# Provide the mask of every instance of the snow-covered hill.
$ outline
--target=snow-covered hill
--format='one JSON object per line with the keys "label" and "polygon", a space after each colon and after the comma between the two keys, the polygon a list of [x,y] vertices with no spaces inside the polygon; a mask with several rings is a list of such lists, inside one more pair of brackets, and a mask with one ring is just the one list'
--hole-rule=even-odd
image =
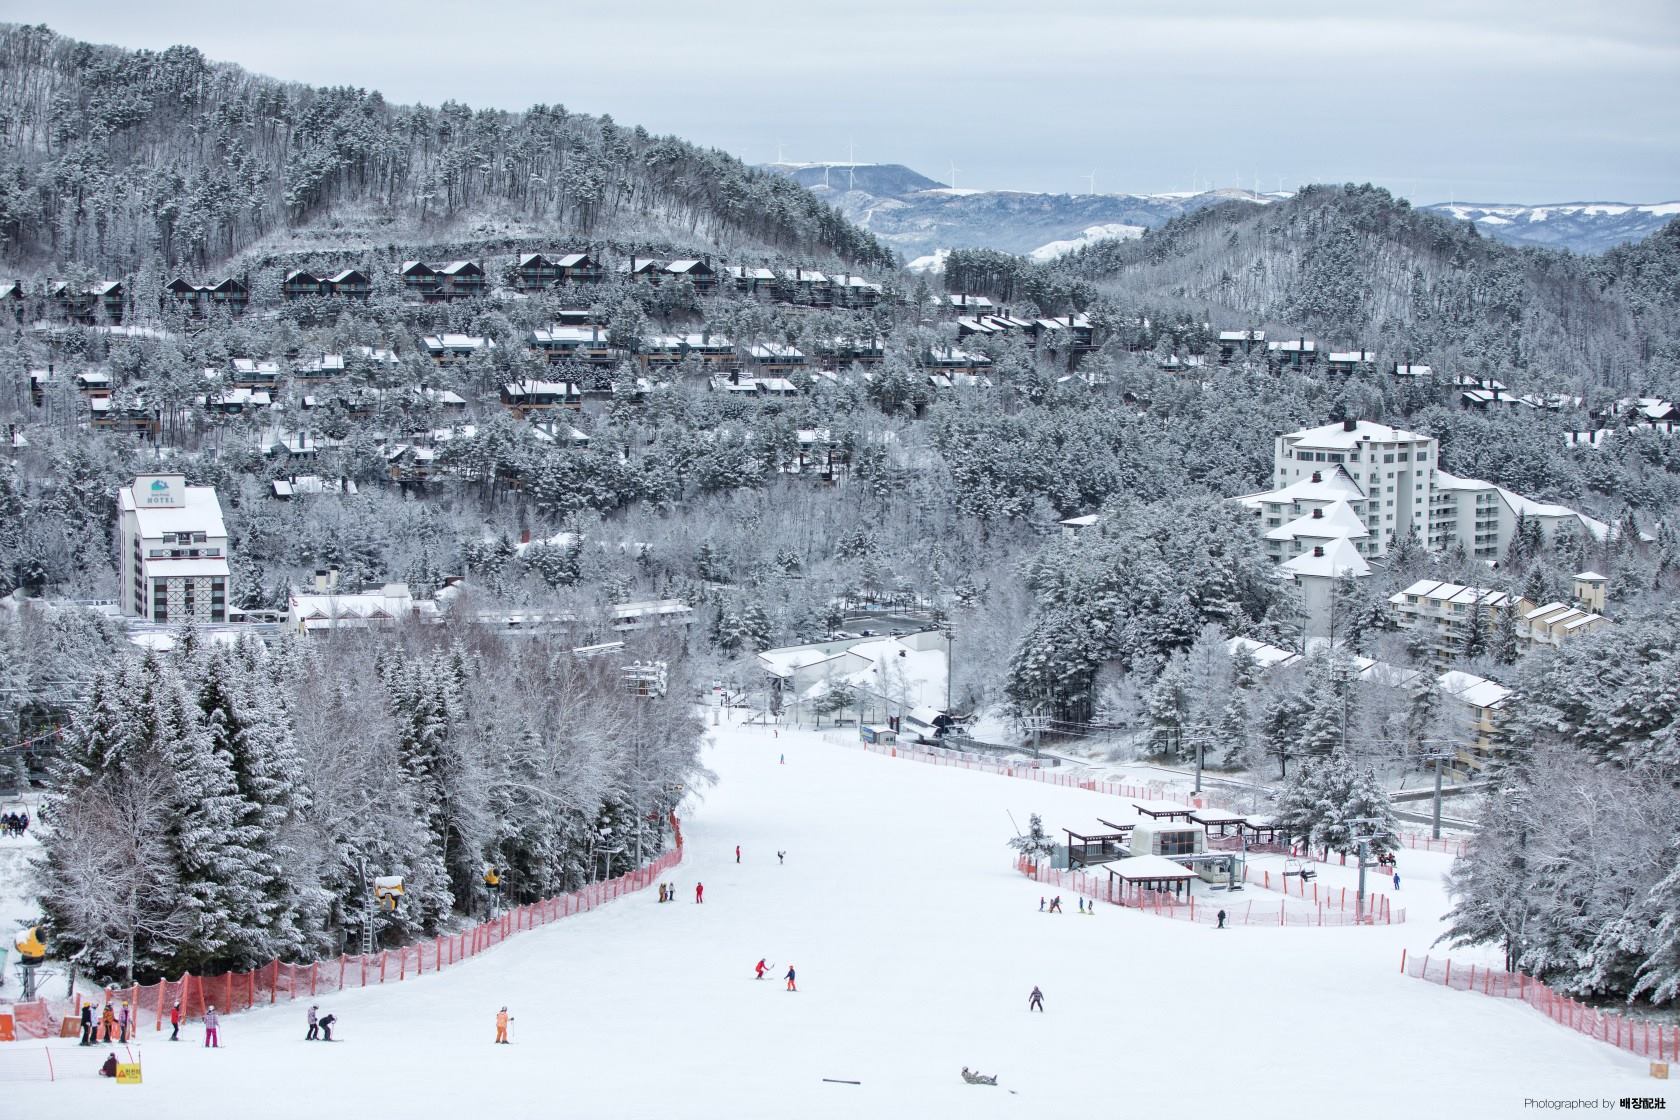
{"label": "snow-covered hill", "polygon": [[[144,1085],[115,1089],[94,1079],[0,1085],[8,1116],[86,1115],[107,1110],[116,1093],[131,1108],[180,1120],[333,1116],[369,1111],[405,1115],[761,1118],[1062,1117],[1124,1101],[1124,1111],[1268,1118],[1317,1115],[1354,1100],[1362,1117],[1520,1116],[1522,1099],[1651,1093],[1644,1063],[1555,1024],[1521,1003],[1456,992],[1398,975],[1400,947],[1426,952],[1438,931],[1446,856],[1403,854],[1407,924],[1369,928],[1211,928],[1099,904],[1096,915],[1039,913],[1044,888],[1014,873],[1005,839],[1036,810],[1051,831],[1135,815],[1116,797],[867,754],[811,733],[724,724],[704,760],[720,780],[686,807],[689,858],[673,873],[682,902],[662,906],[649,891],[517,937],[491,952],[443,972],[321,998],[344,1042],[304,1042],[305,999],[223,1019],[220,1050],[205,1050],[195,1022],[176,1046],[143,1034]],[[89,1075],[103,1054],[52,1041],[56,1064]],[[512,1046],[492,1046],[494,1014],[505,1003],[514,1017]],[[1279,895],[1253,888],[1218,905],[1277,907]],[[1324,866],[1325,888],[1352,887],[1355,870]],[[999,1076],[997,1088],[964,1084],[963,1065]],[[1034,985],[1046,996],[1043,1015],[1026,1010]],[[760,982],[751,969],[760,957],[776,967]],[[787,992],[781,976],[795,966],[799,991]],[[706,883],[705,904],[691,902],[696,880]]]}
{"label": "snow-covered hill", "polygon": [[1052,260],[1098,241],[1116,239],[1125,240],[1140,237],[1145,231],[1145,227],[1120,223],[1112,223],[1088,227],[1078,237],[1053,241],[1038,247],[1027,254],[1030,259],[1040,262]]}
{"label": "snow-covered hill", "polygon": [[1112,194],[1054,194],[1031,192],[954,189],[900,164],[770,164],[770,168],[791,176],[912,261],[950,248],[990,248],[1024,255],[1044,251],[1038,259],[1048,259],[1097,237],[1088,233],[1097,228],[1118,228],[1117,236],[1131,236],[1207,206],[1233,201],[1264,204],[1274,197],[1233,190],[1152,195]]}
{"label": "snow-covered hill", "polygon": [[1603,202],[1573,202],[1534,206],[1466,203],[1435,204],[1424,209],[1474,223],[1479,231],[1498,240],[1515,245],[1562,249],[1584,254],[1596,254],[1619,244],[1643,240],[1680,214],[1680,202],[1638,204]]}

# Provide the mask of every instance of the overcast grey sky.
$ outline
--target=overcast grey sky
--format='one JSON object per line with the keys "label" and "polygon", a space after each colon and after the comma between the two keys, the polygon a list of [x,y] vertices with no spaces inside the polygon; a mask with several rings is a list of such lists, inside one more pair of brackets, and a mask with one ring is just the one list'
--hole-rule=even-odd
{"label": "overcast grey sky", "polygon": [[138,5],[129,0],[0,0],[4,20],[46,24],[73,37],[137,48],[186,43],[257,72],[304,82],[375,87],[395,102],[455,100],[510,109],[547,101],[726,149],[749,161],[846,159],[849,140],[861,162],[901,162],[942,180],[955,163],[959,186],[1075,192],[1094,170],[1098,190],[1144,192],[1260,182],[1266,190],[1311,181],[1375,181],[1417,201],[1652,201],[1680,199],[1680,3],[1670,0],[1362,3],[1358,0],[1107,0],[850,0],[820,6],[768,0],[448,3],[432,0],[291,5],[195,0]]}

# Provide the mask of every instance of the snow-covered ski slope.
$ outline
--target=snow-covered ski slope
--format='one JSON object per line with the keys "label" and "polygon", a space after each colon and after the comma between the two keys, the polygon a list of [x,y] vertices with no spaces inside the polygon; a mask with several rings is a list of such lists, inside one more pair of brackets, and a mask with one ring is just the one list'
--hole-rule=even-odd
{"label": "snow-covered ski slope", "polygon": [[[1126,809],[1096,794],[876,756],[803,733],[724,725],[704,758],[720,781],[684,808],[689,857],[677,872],[681,902],[661,906],[653,891],[524,935],[488,955],[431,977],[331,998],[343,1043],[304,1043],[304,1003],[225,1018],[221,1051],[206,1052],[196,1023],[175,1046],[143,1035],[144,1083],[0,1084],[0,1116],[81,1115],[114,1105],[175,1119],[336,1115],[735,1118],[1147,1115],[1433,1117],[1522,1115],[1524,1097],[1615,1097],[1662,1092],[1641,1062],[1554,1025],[1528,1008],[1409,980],[1397,972],[1400,947],[1423,952],[1435,935],[1446,858],[1409,852],[1401,858],[1408,923],[1384,928],[1216,929],[1103,906],[1095,916],[1039,914],[1040,887],[1014,873],[1005,839],[1036,810],[1052,829]],[[513,1015],[513,1046],[493,1046],[494,1013],[505,1002]],[[96,1064],[103,1054],[55,1041],[59,1061]],[[962,1065],[1000,1076],[997,1089],[963,1083]],[[1034,984],[1045,992],[1045,1014],[1025,1010]],[[801,990],[788,994],[780,977],[792,962]],[[751,978],[761,956],[777,966],[771,979]],[[706,883],[706,903],[692,903],[695,880]]]}

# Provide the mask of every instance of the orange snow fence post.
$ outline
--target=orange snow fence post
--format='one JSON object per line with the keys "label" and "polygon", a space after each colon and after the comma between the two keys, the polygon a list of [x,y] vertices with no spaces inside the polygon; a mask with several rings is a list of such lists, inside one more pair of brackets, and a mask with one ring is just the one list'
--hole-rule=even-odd
{"label": "orange snow fence post", "polygon": [[0,1012],[0,1041],[15,1041],[16,1034],[13,1015],[9,1012]]}
{"label": "orange snow fence post", "polygon": [[1404,975],[1406,963],[1407,950],[1403,947],[1400,963],[1400,972]]}

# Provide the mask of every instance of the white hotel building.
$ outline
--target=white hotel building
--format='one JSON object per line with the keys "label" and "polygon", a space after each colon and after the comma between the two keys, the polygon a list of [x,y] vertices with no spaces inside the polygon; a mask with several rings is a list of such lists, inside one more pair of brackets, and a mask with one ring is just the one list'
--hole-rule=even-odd
{"label": "white hotel building", "polygon": [[226,622],[229,577],[227,534],[216,492],[212,487],[187,486],[183,474],[141,475],[119,492],[120,603],[125,614],[161,623],[193,622],[202,624]]}
{"label": "white hotel building", "polygon": [[1325,634],[1330,590],[1337,577],[1369,575],[1370,561],[1387,556],[1410,531],[1430,551],[1443,552],[1460,543],[1471,558],[1490,562],[1502,559],[1522,517],[1537,524],[1548,539],[1560,531],[1579,531],[1601,541],[1608,530],[1605,524],[1561,506],[1535,502],[1487,482],[1458,478],[1438,469],[1439,450],[1435,439],[1376,423],[1351,420],[1281,435],[1275,440],[1274,489],[1237,498],[1259,518],[1267,555],[1301,585],[1315,636]]}

